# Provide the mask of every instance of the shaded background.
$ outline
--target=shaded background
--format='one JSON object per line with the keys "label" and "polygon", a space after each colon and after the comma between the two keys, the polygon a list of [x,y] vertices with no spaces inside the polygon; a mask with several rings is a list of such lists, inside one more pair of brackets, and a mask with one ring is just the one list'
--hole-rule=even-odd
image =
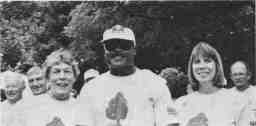
{"label": "shaded background", "polygon": [[104,30],[116,24],[124,25],[133,29],[136,35],[138,54],[137,52],[136,63],[140,68],[147,68],[152,70],[157,73],[162,69],[168,67],[175,67],[182,71],[186,72],[189,56],[194,45],[199,41],[206,41],[216,48],[221,54],[224,65],[225,75],[229,80],[229,68],[232,63],[237,60],[243,60],[247,62],[254,76],[255,74],[255,31],[255,3],[253,0],[241,1],[227,1],[219,1],[201,2],[189,1],[185,2],[165,1],[158,1],[146,2],[136,1],[102,2],[73,2],[69,1],[53,2],[0,2],[0,50],[4,55],[2,69],[7,69],[7,66],[16,67],[21,64],[42,64],[46,56],[56,49],[65,46],[73,50],[78,61],[82,72],[90,68],[95,68],[102,72],[106,71],[107,67],[104,61],[102,46],[97,42],[102,39],[102,35]]}

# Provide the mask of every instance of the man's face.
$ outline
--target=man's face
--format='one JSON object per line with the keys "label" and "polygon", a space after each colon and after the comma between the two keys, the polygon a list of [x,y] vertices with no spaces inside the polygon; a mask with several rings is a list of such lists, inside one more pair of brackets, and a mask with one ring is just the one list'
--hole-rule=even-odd
{"label": "man's face", "polygon": [[45,79],[42,73],[43,72],[38,72],[34,73],[30,75],[28,75],[29,86],[32,91],[34,95],[39,95],[46,92],[47,91],[47,87]]}
{"label": "man's face", "polygon": [[15,82],[11,82],[7,84],[5,88],[6,89],[5,91],[7,100],[11,102],[15,102],[19,101],[22,97],[22,91],[23,91],[21,87],[17,84]]}
{"label": "man's face", "polygon": [[136,54],[135,46],[133,42],[132,41],[117,39],[112,39],[104,42],[105,56],[106,60],[110,67],[110,69],[121,68],[128,66],[133,66],[134,64],[134,58]]}
{"label": "man's face", "polygon": [[72,90],[73,82],[74,84],[75,80],[74,72],[71,65],[69,65],[65,63],[62,62],[58,64],[53,66],[52,67],[50,71],[49,81],[51,86],[51,92],[52,92],[54,97],[61,99],[62,99],[62,97],[69,95]]}
{"label": "man's face", "polygon": [[238,62],[234,64],[231,68],[231,78],[235,85],[236,86],[241,86],[247,84],[250,78],[250,77],[247,70],[246,66],[242,63],[240,62]]}

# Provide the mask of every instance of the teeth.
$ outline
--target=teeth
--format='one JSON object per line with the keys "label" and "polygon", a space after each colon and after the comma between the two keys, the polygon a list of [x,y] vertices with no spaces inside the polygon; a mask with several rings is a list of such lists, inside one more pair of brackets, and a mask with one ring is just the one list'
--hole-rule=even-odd
{"label": "teeth", "polygon": [[69,85],[65,83],[57,83],[58,86],[63,87],[67,87]]}

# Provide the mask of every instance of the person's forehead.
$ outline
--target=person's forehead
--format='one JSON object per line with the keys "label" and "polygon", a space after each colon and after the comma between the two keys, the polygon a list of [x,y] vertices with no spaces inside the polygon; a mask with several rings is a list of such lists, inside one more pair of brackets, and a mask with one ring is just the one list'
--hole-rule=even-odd
{"label": "person's forehead", "polygon": [[35,79],[33,78],[43,77],[43,73],[42,72],[38,72],[38,73],[31,74],[27,76],[29,80],[30,79]]}
{"label": "person's forehead", "polygon": [[67,69],[72,68],[72,66],[63,62],[61,62],[52,66],[52,69]]}
{"label": "person's forehead", "polygon": [[232,73],[239,72],[247,72],[245,64],[241,62],[237,62],[231,66],[231,71]]}
{"label": "person's forehead", "polygon": [[18,84],[21,82],[13,81],[6,81],[5,87],[11,87],[9,86],[14,87],[20,87],[21,84]]}

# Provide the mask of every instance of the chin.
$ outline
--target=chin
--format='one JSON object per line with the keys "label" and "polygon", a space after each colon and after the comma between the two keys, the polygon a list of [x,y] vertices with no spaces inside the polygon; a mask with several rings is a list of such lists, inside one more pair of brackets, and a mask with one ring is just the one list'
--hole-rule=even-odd
{"label": "chin", "polygon": [[42,91],[38,92],[33,92],[34,95],[38,95],[42,94]]}
{"label": "chin", "polygon": [[9,98],[8,101],[15,102],[19,101],[21,99],[17,97],[13,98]]}

